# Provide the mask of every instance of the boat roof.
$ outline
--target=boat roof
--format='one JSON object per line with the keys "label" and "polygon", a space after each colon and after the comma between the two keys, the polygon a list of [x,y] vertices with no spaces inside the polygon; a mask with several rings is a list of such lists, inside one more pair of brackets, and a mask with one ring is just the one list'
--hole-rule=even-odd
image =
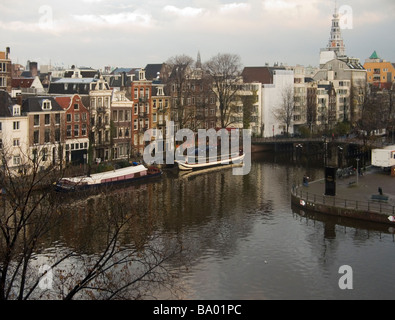
{"label": "boat roof", "polygon": [[85,182],[101,180],[123,176],[128,174],[132,174],[149,170],[143,165],[139,165],[135,166],[131,166],[123,168],[110,171],[108,171],[100,173],[96,173],[89,176],[83,176],[68,178],[64,178],[69,181],[78,183]]}

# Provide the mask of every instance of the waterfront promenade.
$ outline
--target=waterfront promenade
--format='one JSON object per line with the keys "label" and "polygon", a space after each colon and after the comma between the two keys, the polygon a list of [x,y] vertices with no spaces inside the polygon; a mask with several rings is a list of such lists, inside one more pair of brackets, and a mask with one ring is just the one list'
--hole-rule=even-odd
{"label": "waterfront promenade", "polygon": [[[353,175],[349,177],[340,179],[336,178],[336,196],[325,196],[325,179],[309,182],[308,186],[300,185],[292,189],[292,204],[311,210],[334,215],[352,217],[365,220],[380,222],[395,223],[388,219],[389,216],[395,216],[395,177],[392,177],[389,172],[383,172],[380,168],[368,167],[362,176]],[[382,194],[387,200],[378,200],[379,188],[381,188]]]}

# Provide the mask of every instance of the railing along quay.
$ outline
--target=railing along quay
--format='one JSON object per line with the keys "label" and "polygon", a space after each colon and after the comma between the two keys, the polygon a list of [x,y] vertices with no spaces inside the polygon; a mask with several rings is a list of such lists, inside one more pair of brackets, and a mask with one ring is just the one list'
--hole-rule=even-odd
{"label": "railing along quay", "polygon": [[296,197],[308,203],[324,205],[345,209],[363,211],[382,214],[388,216],[395,215],[395,206],[385,203],[381,201],[371,201],[353,200],[340,198],[336,196],[327,196],[323,194],[317,194],[310,192],[304,190],[298,186],[294,186],[292,189],[292,194]]}

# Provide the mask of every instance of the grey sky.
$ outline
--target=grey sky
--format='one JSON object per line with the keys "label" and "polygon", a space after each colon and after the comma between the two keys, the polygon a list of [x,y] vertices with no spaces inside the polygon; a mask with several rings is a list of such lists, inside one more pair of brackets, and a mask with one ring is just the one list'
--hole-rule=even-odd
{"label": "grey sky", "polygon": [[[142,67],[149,63],[160,63],[175,55],[185,54],[195,58],[199,50],[204,61],[219,53],[232,53],[240,55],[242,62],[245,66],[254,66],[277,62],[293,65],[317,66],[319,62],[319,49],[327,46],[335,0],[194,0],[190,1],[180,0],[164,1],[156,0],[134,1],[84,0],[56,1],[0,0],[0,51],[10,46],[13,62],[25,65],[27,60],[36,61],[41,64],[90,66],[96,68],[107,66]],[[375,49],[383,59],[395,62],[394,20],[395,12],[395,0],[346,0],[337,2],[338,7],[346,6],[352,10],[352,28],[343,30],[347,55],[360,58],[362,63]]]}

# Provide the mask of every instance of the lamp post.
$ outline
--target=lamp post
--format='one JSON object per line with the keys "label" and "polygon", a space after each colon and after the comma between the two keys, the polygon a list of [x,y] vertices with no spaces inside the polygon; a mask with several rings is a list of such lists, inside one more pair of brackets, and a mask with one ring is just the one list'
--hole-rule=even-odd
{"label": "lamp post", "polygon": [[357,177],[356,182],[358,186],[359,171],[359,160],[361,159],[358,158],[356,159],[357,163],[357,173],[356,171]]}

